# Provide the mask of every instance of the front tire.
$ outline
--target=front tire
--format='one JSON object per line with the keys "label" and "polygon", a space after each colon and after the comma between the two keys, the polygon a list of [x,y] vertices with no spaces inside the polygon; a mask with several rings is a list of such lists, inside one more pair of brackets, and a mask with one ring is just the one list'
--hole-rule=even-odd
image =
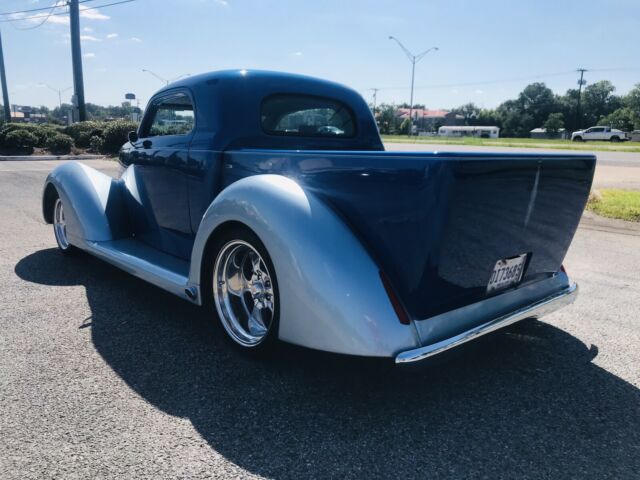
{"label": "front tire", "polygon": [[216,310],[220,322],[232,343],[241,350],[254,354],[264,354],[273,350],[277,342],[279,319],[279,296],[278,285],[274,266],[266,249],[256,234],[245,227],[234,227],[224,232],[215,238],[211,249],[213,262],[210,279],[212,302]]}
{"label": "front tire", "polygon": [[52,215],[54,235],[60,252],[66,255],[73,255],[77,254],[78,250],[77,248],[70,244],[68,239],[64,209],[63,204],[59,196],[58,195],[53,205],[53,211]]}
{"label": "front tire", "polygon": [[573,138],[573,141],[576,142],[582,142],[583,140],[583,138],[579,136],[577,136]]}

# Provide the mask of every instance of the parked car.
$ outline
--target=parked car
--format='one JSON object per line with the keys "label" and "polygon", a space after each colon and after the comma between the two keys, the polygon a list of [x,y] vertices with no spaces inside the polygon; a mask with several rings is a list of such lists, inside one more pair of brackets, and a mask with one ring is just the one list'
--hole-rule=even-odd
{"label": "parked car", "polygon": [[[539,317],[573,301],[578,290],[561,265],[577,227],[590,190],[596,161],[593,155],[447,152],[385,152],[370,109],[358,93],[339,84],[297,75],[244,70],[208,73],[183,79],[160,90],[151,99],[137,132],[131,133],[119,156],[123,174],[115,179],[76,161],[56,167],[46,179],[43,197],[43,216],[52,226],[61,253],[88,252],[194,304],[204,305],[213,320],[217,318],[236,347],[262,353],[282,341],[320,350],[354,355],[393,358],[398,364],[424,359],[526,318]],[[333,125],[343,134],[325,135],[317,129]],[[180,120],[168,131],[162,122],[167,118]]]}
{"label": "parked car", "polygon": [[596,126],[584,130],[580,130],[572,133],[571,140],[574,141],[589,141],[593,140],[617,142],[623,141],[628,139],[626,133],[620,130],[605,126]]}

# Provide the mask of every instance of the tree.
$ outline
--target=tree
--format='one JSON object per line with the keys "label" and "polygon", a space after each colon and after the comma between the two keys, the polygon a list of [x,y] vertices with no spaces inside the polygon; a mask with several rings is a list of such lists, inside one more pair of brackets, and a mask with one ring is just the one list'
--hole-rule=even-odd
{"label": "tree", "polygon": [[634,86],[634,88],[623,98],[624,105],[632,110],[634,114],[640,117],[640,82]]}
{"label": "tree", "polygon": [[622,99],[614,94],[615,88],[611,82],[607,80],[602,80],[587,86],[584,91],[582,112],[583,112],[584,123],[588,126],[595,125],[601,117],[606,116],[613,112],[622,106]]}
{"label": "tree", "polygon": [[599,119],[598,124],[605,125],[625,131],[630,131],[637,127],[640,128],[640,119],[634,115],[632,108],[624,107],[616,110],[610,114]]}
{"label": "tree", "polygon": [[558,112],[559,113],[553,113],[549,114],[548,119],[544,122],[543,126],[546,130],[548,136],[554,137],[558,134],[559,130],[564,127],[564,118],[563,114]]}
{"label": "tree", "polygon": [[382,103],[377,108],[377,113],[376,118],[379,128],[381,134],[394,134],[398,133],[399,127],[399,120],[397,116],[397,107],[394,105]]}
{"label": "tree", "polygon": [[410,131],[412,121],[408,118],[405,118],[402,122],[400,126],[400,133],[406,135],[408,135]]}
{"label": "tree", "polygon": [[544,83],[536,82],[525,87],[525,89],[519,94],[518,99],[523,113],[527,114],[533,119],[533,123],[536,127],[541,125],[548,117],[550,113],[557,112],[558,108],[558,101],[552,90],[547,87]]}
{"label": "tree", "polygon": [[464,118],[465,125],[474,125],[476,120],[479,116],[481,112],[481,109],[473,103],[471,102],[460,106],[453,109],[452,112],[453,113],[463,116]]}

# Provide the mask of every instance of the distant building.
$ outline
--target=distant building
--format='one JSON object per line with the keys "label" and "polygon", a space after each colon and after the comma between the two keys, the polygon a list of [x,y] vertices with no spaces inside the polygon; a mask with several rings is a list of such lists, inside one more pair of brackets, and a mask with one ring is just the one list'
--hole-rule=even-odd
{"label": "distant building", "polygon": [[[463,117],[447,110],[433,110],[417,108],[412,109],[413,123],[416,131],[437,131],[440,126],[445,125],[461,125],[465,122]],[[396,114],[401,122],[408,118],[409,118],[410,108],[399,108]]]}
{"label": "distant building", "polygon": [[438,129],[438,136],[455,137],[460,137],[467,136],[485,138],[498,138],[499,134],[500,128],[496,126],[443,126]]}
{"label": "distant building", "polygon": [[545,128],[536,128],[530,131],[530,138],[535,139],[565,139],[569,138],[569,133],[563,128],[559,129],[557,133],[553,134],[549,133]]}
{"label": "distant building", "polygon": [[11,118],[12,122],[21,123],[47,123],[47,117],[45,114],[37,113],[35,108],[28,106],[14,105],[11,106]]}

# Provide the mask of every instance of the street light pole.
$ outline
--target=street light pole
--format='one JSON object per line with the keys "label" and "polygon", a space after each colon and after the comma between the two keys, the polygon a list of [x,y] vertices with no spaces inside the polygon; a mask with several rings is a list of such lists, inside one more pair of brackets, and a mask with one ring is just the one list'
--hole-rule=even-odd
{"label": "street light pole", "polygon": [[410,121],[409,132],[410,137],[412,133],[413,121],[413,101],[414,89],[415,69],[415,65],[431,51],[437,51],[440,49],[437,47],[432,47],[428,49],[417,55],[412,54],[398,39],[393,36],[389,36],[388,38],[395,41],[400,47],[407,56],[412,64],[411,85],[409,116]]}
{"label": "street light pole", "polygon": [[157,78],[159,80],[167,85],[172,82],[184,77],[191,75],[189,74],[183,74],[169,80],[162,77],[154,72],[147,69],[142,69],[142,72],[145,72],[150,74]]}
{"label": "street light pole", "polygon": [[4,114],[4,118],[6,122],[11,122],[11,113],[8,94],[5,67],[1,35],[0,38],[0,81],[2,88]]}
{"label": "street light pole", "polygon": [[62,93],[74,87],[68,87],[64,89],[58,89],[51,86],[45,83],[38,84],[44,86],[57,93],[59,98],[59,106],[60,110],[62,106],[61,95]]}

